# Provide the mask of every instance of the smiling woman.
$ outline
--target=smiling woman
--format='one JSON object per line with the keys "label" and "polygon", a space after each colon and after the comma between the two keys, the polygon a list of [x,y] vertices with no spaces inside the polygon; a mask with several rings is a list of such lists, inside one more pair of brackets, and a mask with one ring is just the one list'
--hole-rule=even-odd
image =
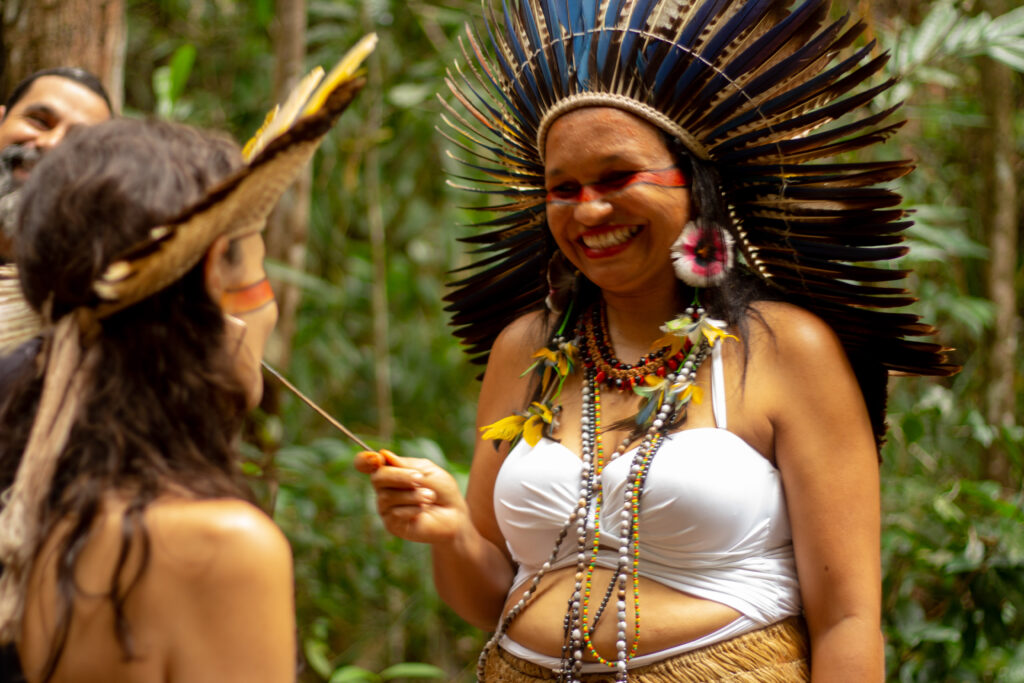
{"label": "smiling woman", "polygon": [[544,183],[548,191],[547,222],[551,234],[563,255],[592,283],[606,291],[629,295],[630,291],[644,297],[673,299],[676,282],[671,266],[670,248],[691,216],[689,193],[684,177],[658,129],[631,114],[612,108],[584,108],[565,115],[554,124],[548,136]]}
{"label": "smiling woman", "polygon": [[900,288],[876,286],[904,274],[863,264],[902,255],[899,197],[879,184],[909,172],[906,163],[808,163],[880,141],[896,127],[881,123],[888,112],[828,127],[884,89],[859,86],[883,65],[866,50],[844,55],[862,25],[830,22],[828,0],[808,0],[791,9],[783,0],[612,2],[506,0],[488,5],[489,52],[469,31],[463,82],[448,83],[467,115],[452,108],[454,127],[482,151],[466,165],[485,174],[484,189],[500,196],[487,233],[467,239],[487,257],[449,295],[456,332],[487,365],[478,406],[479,435],[465,498],[447,473],[423,459],[363,457],[387,528],[401,537],[432,544],[435,583],[442,597],[466,620],[495,633],[479,657],[477,678],[488,681],[808,681],[848,681],[881,681],[878,441],[883,435],[886,371],[950,374],[940,346],[906,339],[931,330],[910,314],[879,311],[911,301]]}

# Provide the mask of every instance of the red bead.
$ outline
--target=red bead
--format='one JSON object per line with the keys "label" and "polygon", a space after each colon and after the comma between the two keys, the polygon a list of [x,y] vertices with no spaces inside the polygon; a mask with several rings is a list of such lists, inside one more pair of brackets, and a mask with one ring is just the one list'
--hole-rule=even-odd
{"label": "red bead", "polygon": [[662,366],[657,369],[656,373],[658,377],[663,377],[667,374],[664,366]]}
{"label": "red bead", "polygon": [[604,371],[600,371],[596,374],[595,378],[595,382],[601,383],[605,381],[606,377],[606,373]]}
{"label": "red bead", "polygon": [[678,360],[675,359],[677,358],[672,358],[667,361],[668,368],[669,367],[672,371],[676,370],[679,364]]}

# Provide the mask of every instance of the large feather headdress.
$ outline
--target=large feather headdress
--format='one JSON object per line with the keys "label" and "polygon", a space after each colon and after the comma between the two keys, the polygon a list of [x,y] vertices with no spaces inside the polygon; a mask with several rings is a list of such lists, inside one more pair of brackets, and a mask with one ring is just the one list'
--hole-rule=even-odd
{"label": "large feather headdress", "polygon": [[370,34],[349,51],[328,75],[320,68],[301,81],[283,105],[271,111],[260,130],[243,150],[244,167],[218,184],[171,224],[152,228],[148,237],[110,264],[92,286],[93,302],[51,321],[48,311],[33,311],[20,294],[16,271],[8,267],[0,276],[0,354],[41,333],[45,334],[43,392],[13,486],[3,494],[0,522],[0,643],[19,638],[25,587],[39,535],[40,507],[48,494],[56,463],[64,448],[91,374],[101,361],[96,344],[83,350],[81,339],[98,320],[136,304],[180,279],[199,262],[219,236],[238,236],[262,229],[272,208],[365,82],[358,69],[376,45],[376,36]]}
{"label": "large feather headdress", "polygon": [[477,225],[490,230],[465,239],[481,256],[448,296],[453,322],[469,353],[484,361],[497,334],[516,317],[539,306],[547,293],[546,268],[555,246],[546,226],[543,154],[548,127],[559,115],[583,106],[612,106],[636,114],[680,140],[692,154],[715,167],[732,220],[735,240],[748,268],[791,301],[818,314],[835,329],[851,357],[870,357],[892,372],[939,375],[954,373],[940,345],[907,339],[935,332],[915,315],[893,310],[915,301],[899,283],[908,273],[883,264],[904,254],[902,231],[909,227],[897,193],[881,185],[911,171],[909,161],[819,163],[884,140],[903,124],[885,122],[894,109],[864,114],[865,106],[893,83],[864,84],[884,66],[888,56],[873,56],[874,43],[853,47],[865,26],[846,17],[829,22],[829,0],[806,0],[790,10],[786,0],[503,0],[485,7],[486,42],[467,26],[463,49],[466,65],[456,64],[446,83],[464,110],[447,105],[446,124],[471,144],[452,140],[473,157],[463,162],[484,177],[469,188],[501,199],[485,209],[497,215]]}

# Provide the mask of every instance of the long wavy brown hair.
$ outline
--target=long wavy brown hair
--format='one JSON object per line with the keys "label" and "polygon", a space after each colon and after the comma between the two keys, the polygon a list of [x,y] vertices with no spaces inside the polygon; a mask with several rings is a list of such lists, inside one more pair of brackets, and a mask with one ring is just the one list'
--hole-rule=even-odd
{"label": "long wavy brown hair", "polygon": [[[175,284],[103,321],[97,339],[101,357],[57,468],[42,520],[44,543],[63,521],[57,545],[57,624],[42,680],[53,677],[67,640],[75,598],[74,569],[106,496],[115,493],[127,501],[121,532],[121,549],[110,583],[109,596],[115,616],[115,634],[127,658],[133,656],[131,634],[125,615],[125,602],[147,567],[150,541],[144,521],[146,506],[168,490],[186,491],[198,498],[231,497],[252,498],[238,468],[235,444],[245,406],[244,393],[225,346],[223,312],[207,293],[201,263]],[[242,163],[237,146],[225,138],[173,123],[118,120],[74,131],[35,168],[25,188],[17,245],[17,260],[26,297],[37,310],[50,305],[53,319],[92,302],[91,283],[128,247],[143,240],[150,229],[168,222]],[[7,370],[11,390],[0,411],[0,486],[6,487],[13,479],[35,415],[42,382],[31,353],[22,353],[19,367]],[[143,560],[136,572],[128,572],[127,559],[137,543]]]}

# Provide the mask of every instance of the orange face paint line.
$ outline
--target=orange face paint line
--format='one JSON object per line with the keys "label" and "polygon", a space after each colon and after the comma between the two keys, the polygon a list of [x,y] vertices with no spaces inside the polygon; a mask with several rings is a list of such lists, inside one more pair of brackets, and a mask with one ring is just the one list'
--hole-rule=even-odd
{"label": "orange face paint line", "polygon": [[229,289],[225,291],[221,298],[221,305],[224,310],[235,315],[250,313],[272,302],[275,298],[273,290],[268,279],[264,278],[256,282],[237,288]]}
{"label": "orange face paint line", "polygon": [[577,186],[571,185],[566,189],[555,188],[547,192],[546,203],[562,205],[573,205],[590,201],[600,198],[610,198],[636,185],[649,185],[670,188],[685,188],[689,186],[688,180],[682,171],[673,166],[665,169],[624,174],[611,179]]}

